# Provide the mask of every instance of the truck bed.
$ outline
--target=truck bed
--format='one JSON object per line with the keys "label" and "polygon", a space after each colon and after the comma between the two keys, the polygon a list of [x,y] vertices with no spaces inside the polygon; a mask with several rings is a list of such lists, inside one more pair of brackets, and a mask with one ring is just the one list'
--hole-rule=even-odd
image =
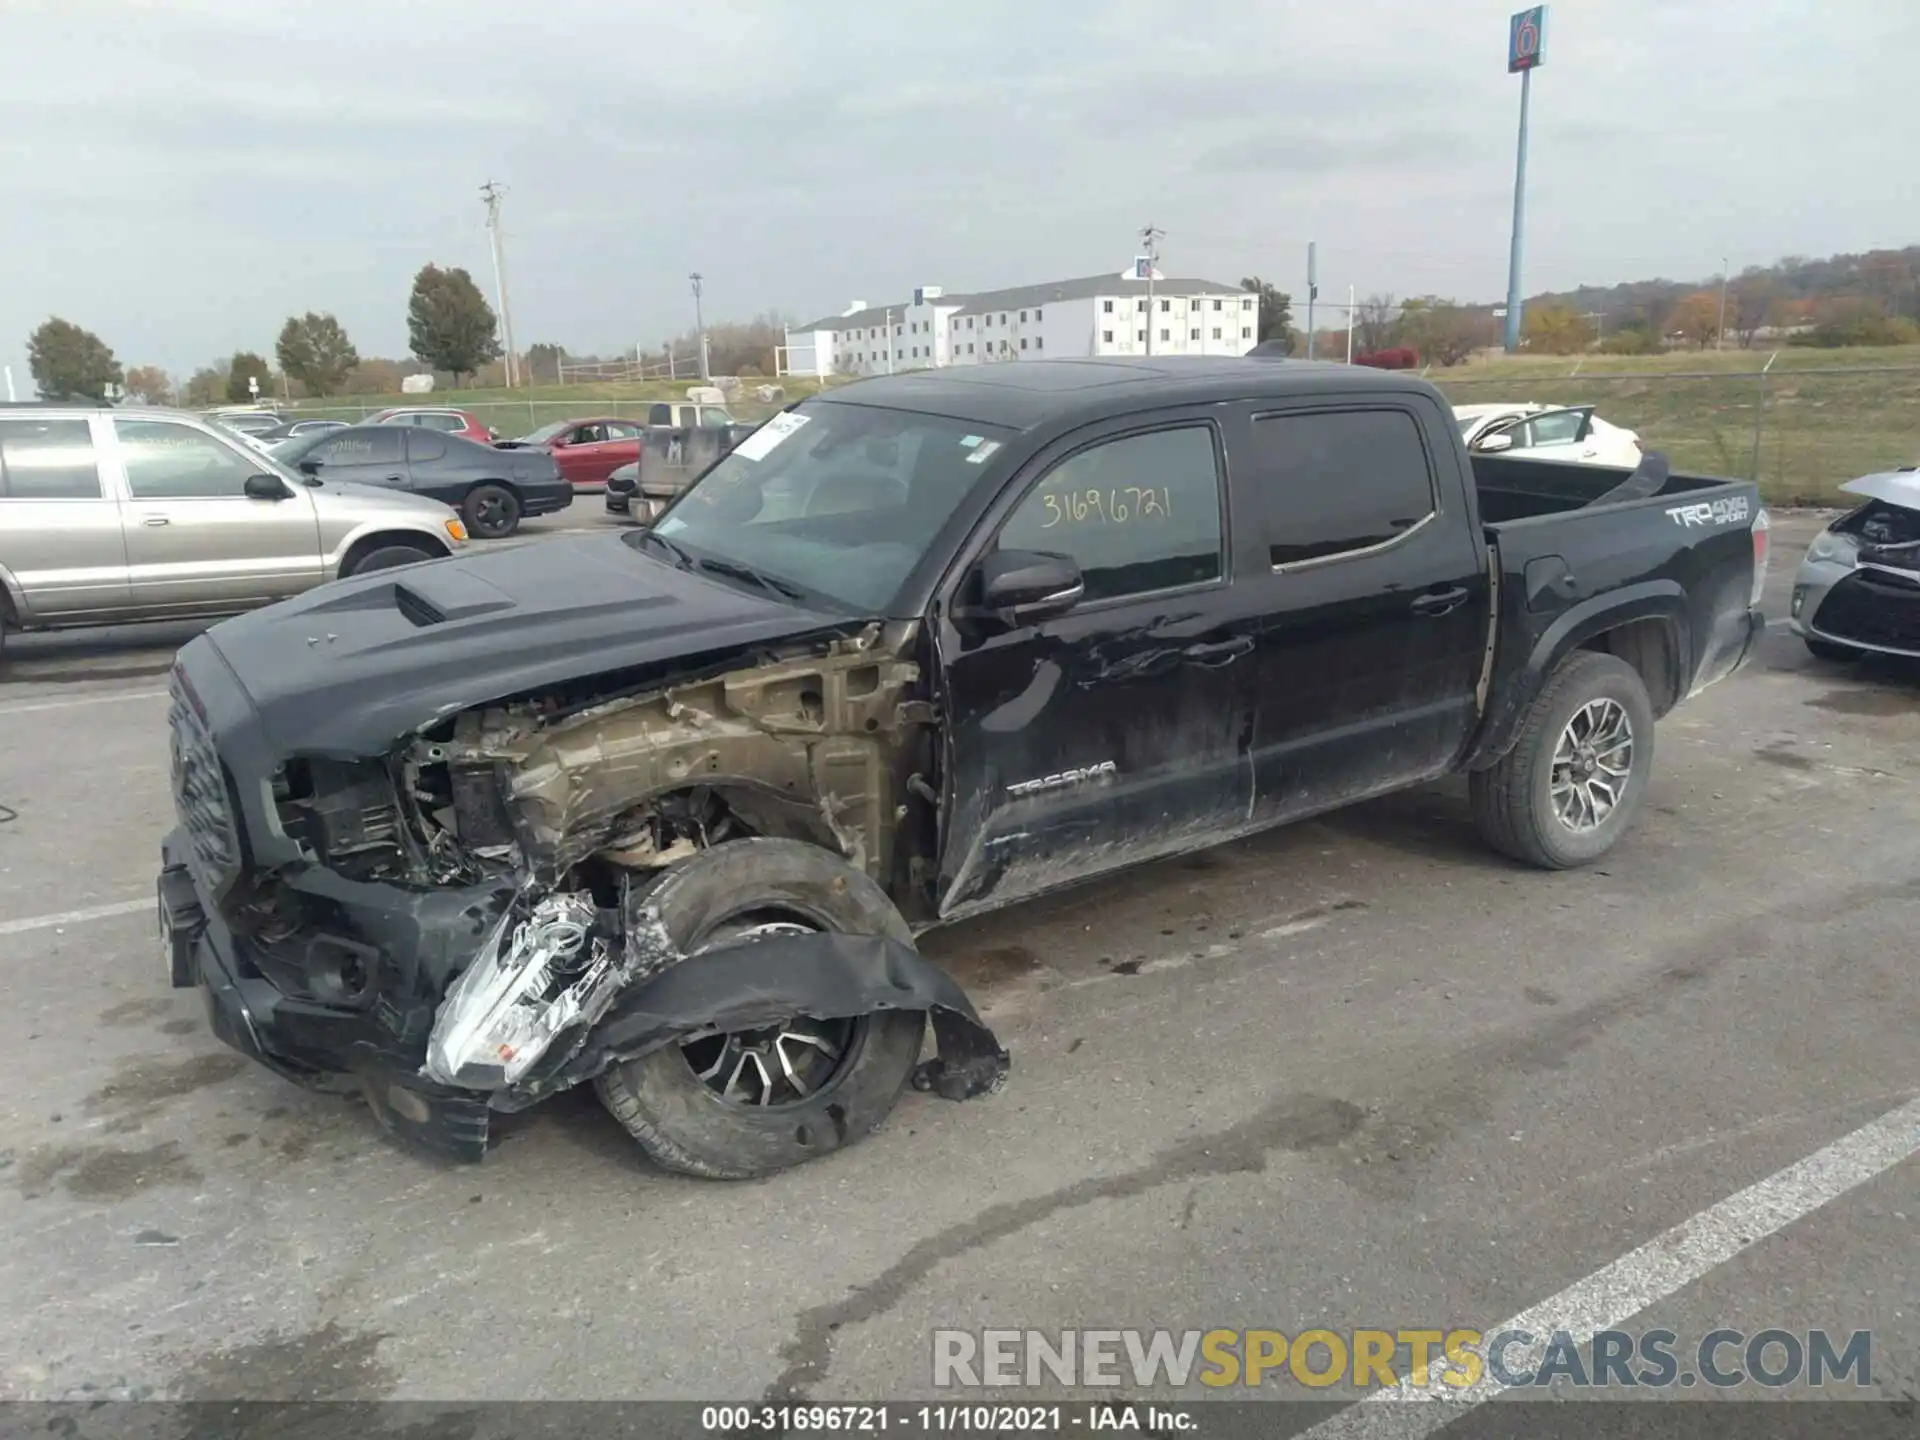
{"label": "truck bed", "polygon": [[[1624,468],[1477,454],[1470,458],[1482,521],[1492,526],[1586,509],[1626,482],[1635,472]],[[1670,498],[1729,484],[1725,479],[1674,473],[1668,476],[1664,484],[1641,499]]]}

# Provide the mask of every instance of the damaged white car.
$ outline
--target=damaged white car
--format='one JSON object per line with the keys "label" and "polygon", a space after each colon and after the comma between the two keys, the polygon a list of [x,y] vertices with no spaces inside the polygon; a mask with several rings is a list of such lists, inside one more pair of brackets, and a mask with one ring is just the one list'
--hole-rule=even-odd
{"label": "damaged white car", "polygon": [[1910,468],[1868,475],[1841,485],[1841,490],[1866,501],[1832,523],[1810,544],[1797,575],[1791,601],[1791,626],[1817,658],[1846,662],[1873,653],[1920,658],[1920,472]]}

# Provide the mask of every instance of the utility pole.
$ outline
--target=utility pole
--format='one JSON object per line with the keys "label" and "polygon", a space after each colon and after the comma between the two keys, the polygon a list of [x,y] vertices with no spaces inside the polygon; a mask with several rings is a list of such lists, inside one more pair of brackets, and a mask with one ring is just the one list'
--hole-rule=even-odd
{"label": "utility pole", "polygon": [[889,307],[884,312],[884,320],[887,338],[887,374],[894,374],[895,364],[894,327],[893,310]]}
{"label": "utility pole", "polygon": [[1507,353],[1518,353],[1522,326],[1522,266],[1531,71],[1543,63],[1546,7],[1542,5],[1511,15],[1507,73],[1522,73],[1521,94],[1504,344]]}
{"label": "utility pole", "polygon": [[1723,256],[1716,337],[1716,351],[1723,349],[1725,323],[1728,293],[1728,259]]}
{"label": "utility pole", "polygon": [[517,361],[508,298],[500,220],[500,207],[507,188],[489,180],[480,189],[487,212],[487,221],[496,281],[496,293],[504,339],[506,381],[509,388],[517,386]]}
{"label": "utility pole", "polygon": [[1310,361],[1314,358],[1315,342],[1315,303],[1317,299],[1317,242],[1310,241],[1308,247],[1307,277],[1308,281],[1307,342],[1306,358]]}
{"label": "utility pole", "polygon": [[703,384],[710,379],[707,340],[702,311],[702,274],[693,271],[690,275],[691,288],[696,310],[696,329],[699,352],[699,366],[701,379]]}
{"label": "utility pole", "polygon": [[1350,284],[1349,289],[1349,299],[1347,307],[1346,361],[1350,366],[1353,362],[1353,342],[1355,299],[1355,287]]}
{"label": "utility pole", "polygon": [[1147,354],[1151,356],[1154,352],[1154,328],[1156,323],[1155,290],[1158,257],[1157,242],[1164,237],[1164,231],[1150,224],[1142,228],[1141,234],[1142,246],[1147,264],[1148,298],[1148,317],[1146,329]]}

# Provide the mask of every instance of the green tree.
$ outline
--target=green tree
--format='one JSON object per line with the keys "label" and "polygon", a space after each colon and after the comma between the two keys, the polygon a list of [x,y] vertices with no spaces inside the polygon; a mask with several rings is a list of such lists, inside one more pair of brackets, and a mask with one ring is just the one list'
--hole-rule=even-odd
{"label": "green tree", "polygon": [[108,386],[123,382],[123,369],[111,350],[96,334],[54,316],[33,331],[28,340],[29,369],[42,399],[104,399]]}
{"label": "green tree", "polygon": [[1258,316],[1255,339],[1257,343],[1278,339],[1287,342],[1288,353],[1292,352],[1294,338],[1291,324],[1290,295],[1257,276],[1242,279],[1242,290],[1252,293],[1258,297]]}
{"label": "green tree", "polygon": [[1404,301],[1401,310],[1401,342],[1416,350],[1427,362],[1445,367],[1460,363],[1469,357],[1474,350],[1494,343],[1496,333],[1493,318],[1489,312],[1461,305],[1455,301],[1435,296],[1424,296]]}
{"label": "green tree", "polygon": [[216,366],[207,366],[194,370],[181,393],[182,403],[190,408],[205,409],[220,403],[226,393],[227,377],[224,371]]}
{"label": "green tree", "polygon": [[137,366],[128,370],[125,379],[125,388],[129,397],[142,400],[149,404],[164,406],[173,404],[173,386],[166,371],[156,366]]}
{"label": "green tree", "polygon": [[467,271],[458,267],[445,270],[429,263],[416,274],[409,305],[409,341],[413,355],[434,370],[452,372],[457,383],[500,355],[496,317]]}
{"label": "green tree", "polygon": [[276,354],[283,372],[303,385],[310,395],[323,397],[337,391],[360,359],[347,334],[333,315],[308,312],[303,316],[290,316],[283,326],[276,343]]}
{"label": "green tree", "polygon": [[534,381],[551,380],[559,384],[560,376],[560,366],[565,357],[565,351],[561,346],[548,343],[536,343],[529,348],[525,357],[528,377]]}
{"label": "green tree", "polygon": [[1593,328],[1585,316],[1564,305],[1542,305],[1527,308],[1523,322],[1523,335],[1528,348],[1535,353],[1563,355],[1580,353],[1586,350],[1594,339]]}
{"label": "green tree", "polygon": [[250,379],[258,380],[260,396],[266,397],[271,395],[271,371],[264,358],[252,352],[239,352],[233,356],[229,365],[225,388],[226,399],[231,403],[244,404],[255,398],[249,384]]}

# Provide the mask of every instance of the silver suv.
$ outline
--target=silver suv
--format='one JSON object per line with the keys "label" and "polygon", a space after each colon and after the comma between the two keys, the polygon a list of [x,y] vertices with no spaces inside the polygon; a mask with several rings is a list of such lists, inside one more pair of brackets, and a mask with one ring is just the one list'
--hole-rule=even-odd
{"label": "silver suv", "polygon": [[282,599],[331,579],[450,554],[465,545],[466,533],[456,513],[437,501],[343,484],[316,485],[202,417],[174,411],[43,404],[0,405],[0,648],[7,630],[228,615]]}

